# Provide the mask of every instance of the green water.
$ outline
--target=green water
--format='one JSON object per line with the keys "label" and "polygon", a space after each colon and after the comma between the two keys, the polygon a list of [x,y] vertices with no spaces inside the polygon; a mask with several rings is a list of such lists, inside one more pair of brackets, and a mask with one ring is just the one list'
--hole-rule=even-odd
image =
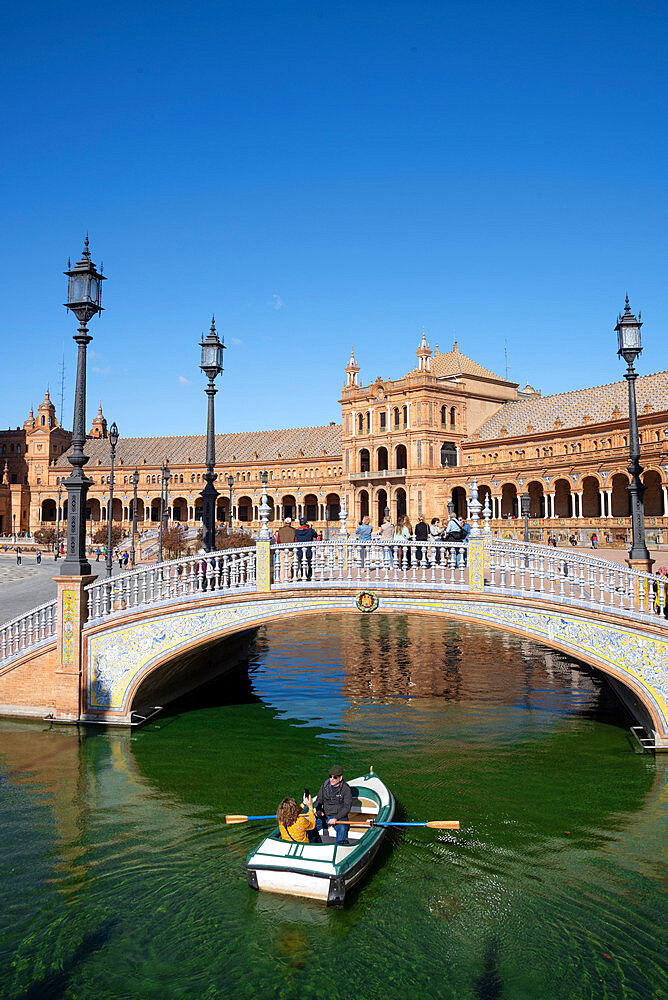
{"label": "green water", "polygon": [[[11,722],[0,723],[0,828],[2,832],[0,996],[39,998],[356,998],[643,998],[667,997],[665,880],[666,762],[633,752],[626,717],[604,685],[567,658],[519,638],[428,618],[331,616],[268,627],[259,632],[247,670],[210,685],[137,733],[86,733]],[[419,829],[389,834],[370,874],[339,911],[306,901],[254,893],[247,885],[243,861],[265,827],[224,825],[224,812],[271,812],[282,796],[317,788],[332,762],[340,762],[351,779],[372,765],[393,789],[402,819],[460,819],[460,833]]]}

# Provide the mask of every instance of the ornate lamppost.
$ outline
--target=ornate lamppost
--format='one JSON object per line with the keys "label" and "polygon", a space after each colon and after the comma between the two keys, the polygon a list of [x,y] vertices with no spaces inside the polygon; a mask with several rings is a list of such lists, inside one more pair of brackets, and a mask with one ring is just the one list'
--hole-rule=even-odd
{"label": "ornate lamppost", "polygon": [[60,570],[61,575],[81,576],[91,574],[91,568],[86,558],[85,545],[85,519],[87,494],[92,481],[83,473],[83,467],[89,459],[82,451],[86,440],[85,415],[87,345],[92,339],[88,332],[87,325],[91,318],[102,311],[101,302],[101,282],[106,279],[91,260],[87,234],[81,261],[64,273],[68,276],[68,301],[64,304],[79,320],[80,326],[74,339],[78,346],[77,371],[75,389],[72,450],[67,459],[73,467],[71,474],[65,481],[68,497],[67,553]]}
{"label": "ornate lamppost", "polygon": [[165,519],[165,510],[167,506],[167,499],[168,483],[171,477],[171,472],[167,464],[167,460],[165,456],[161,470],[161,487],[160,510],[159,543],[159,562],[162,563],[163,559],[163,527]]}
{"label": "ornate lamppost", "polygon": [[115,451],[119,436],[117,425],[113,422],[109,430],[108,435],[111,448],[111,462],[108,517],[108,539],[106,561],[106,573],[107,577],[111,577],[112,573],[112,538],[113,504],[114,474]]}
{"label": "ornate lamppost", "polygon": [[133,506],[132,529],[132,537],[131,556],[133,569],[135,565],[135,547],[137,523],[137,491],[139,480],[139,475],[138,470],[135,469],[134,473],[131,475],[130,480],[133,486]]}
{"label": "ornate lamppost", "polygon": [[[227,478],[227,484],[229,488],[229,499],[228,518],[229,532],[231,533],[233,529],[232,500],[232,493],[234,482],[234,477],[230,474]],[[262,475],[267,475],[267,473],[263,473]],[[264,479],[263,482],[267,482]]]}
{"label": "ornate lamppost", "polygon": [[625,377],[628,383],[629,403],[629,446],[630,462],[628,469],[631,477],[628,487],[631,509],[632,531],[632,544],[628,560],[630,566],[650,572],[653,564],[645,541],[643,496],[645,487],[640,478],[643,468],[640,464],[640,454],[635,387],[637,373],[634,368],[634,360],[642,352],[640,329],[642,322],[631,313],[628,296],[626,295],[624,314],[618,316],[615,330],[618,335],[618,355],[627,362]]}
{"label": "ornate lamppost", "polygon": [[201,369],[208,378],[208,385],[205,390],[208,400],[207,413],[206,470],[204,477],[206,484],[201,494],[203,515],[203,548],[208,552],[215,551],[215,510],[218,493],[213,484],[217,477],[214,471],[215,460],[214,397],[217,391],[213,381],[223,371],[222,354],[224,347],[217,335],[215,327],[215,319],[212,315],[211,329],[206,339],[201,341]]}
{"label": "ornate lamppost", "polygon": [[56,552],[55,559],[60,558],[60,532],[61,510],[61,505],[62,485],[60,477],[58,479],[58,498],[57,521],[56,544]]}

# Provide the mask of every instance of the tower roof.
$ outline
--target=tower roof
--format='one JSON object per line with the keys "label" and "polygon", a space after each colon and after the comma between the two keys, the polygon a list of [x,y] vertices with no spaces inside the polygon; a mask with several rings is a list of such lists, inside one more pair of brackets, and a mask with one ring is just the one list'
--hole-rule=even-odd
{"label": "tower roof", "polygon": [[457,340],[455,338],[452,350],[448,352],[436,353],[432,359],[432,373],[441,378],[456,375],[479,377],[502,382],[506,380],[477,363],[459,351]]}

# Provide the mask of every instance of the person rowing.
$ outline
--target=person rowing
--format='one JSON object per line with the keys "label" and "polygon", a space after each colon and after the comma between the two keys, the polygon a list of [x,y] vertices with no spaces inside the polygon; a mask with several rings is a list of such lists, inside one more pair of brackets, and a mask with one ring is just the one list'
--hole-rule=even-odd
{"label": "person rowing", "polygon": [[329,769],[329,779],[322,783],[316,799],[316,811],[317,815],[316,830],[320,831],[325,825],[330,828],[334,828],[337,843],[347,843],[347,826],[337,825],[338,820],[347,820],[352,806],[352,791],[350,787],[343,779],[343,770],[341,766],[335,765]]}

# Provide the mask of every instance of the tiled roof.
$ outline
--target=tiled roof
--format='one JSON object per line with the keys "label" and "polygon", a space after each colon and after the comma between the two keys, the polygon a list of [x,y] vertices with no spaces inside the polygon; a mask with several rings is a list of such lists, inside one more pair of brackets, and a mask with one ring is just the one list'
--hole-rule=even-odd
{"label": "tiled roof", "polygon": [[[335,425],[279,430],[223,434],[216,435],[216,466],[244,462],[261,461],[267,463],[283,459],[296,460],[340,459],[342,454],[342,425]],[[133,467],[137,465],[160,466],[166,456],[169,466],[205,466],[206,435],[170,437],[119,438],[116,450],[116,464]],[[90,457],[86,469],[92,469],[99,464],[108,468],[110,461],[110,447],[108,439],[88,439],[84,452]],[[58,458],[56,465],[70,468],[65,453]]]}
{"label": "tiled roof", "polygon": [[[497,439],[504,427],[507,433],[502,437],[515,437],[556,431],[556,421],[565,429],[600,423],[615,419],[628,419],[628,385],[625,381],[548,396],[504,403],[499,411],[478,428],[479,440],[486,441]],[[636,382],[637,411],[641,416],[649,405],[653,411],[668,410],[668,371],[639,377]],[[474,437],[466,438],[467,443],[474,443]]]}
{"label": "tiled roof", "polygon": [[455,339],[453,351],[435,354],[431,357],[431,372],[438,377],[444,377],[458,374],[475,376],[502,381],[501,378],[460,352]]}

